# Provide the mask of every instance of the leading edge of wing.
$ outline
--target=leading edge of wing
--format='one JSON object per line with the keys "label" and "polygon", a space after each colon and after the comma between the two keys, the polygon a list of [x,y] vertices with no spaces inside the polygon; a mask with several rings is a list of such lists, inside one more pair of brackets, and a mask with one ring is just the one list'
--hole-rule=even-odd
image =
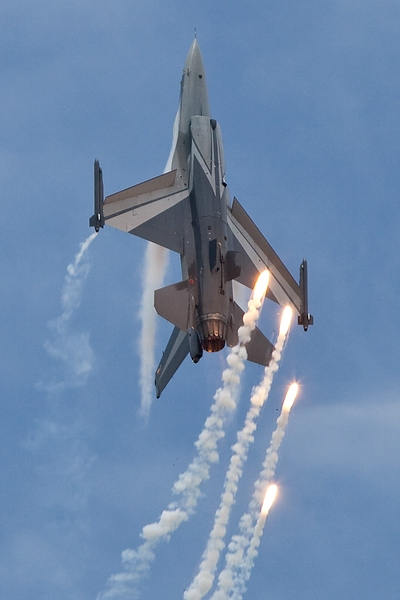
{"label": "leading edge of wing", "polygon": [[301,308],[301,291],[299,286],[284,264],[236,198],[234,198],[232,207],[228,209],[228,224],[233,236],[234,249],[242,253],[243,257],[241,275],[235,279],[248,287],[252,288],[255,284],[258,274],[267,267],[270,272],[271,276],[267,295],[282,306],[289,304],[300,314]]}
{"label": "leading edge of wing", "polygon": [[187,200],[189,195],[187,183],[176,169],[106,197],[103,205],[104,221],[108,225],[151,241],[179,253],[183,253],[183,236],[185,213],[188,208]]}

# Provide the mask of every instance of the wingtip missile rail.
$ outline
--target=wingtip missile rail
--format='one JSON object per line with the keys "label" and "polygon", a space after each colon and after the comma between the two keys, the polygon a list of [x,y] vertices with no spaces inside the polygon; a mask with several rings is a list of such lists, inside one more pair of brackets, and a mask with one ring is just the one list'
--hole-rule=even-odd
{"label": "wingtip missile rail", "polygon": [[298,324],[303,326],[304,331],[307,331],[309,325],[313,325],[314,320],[312,315],[308,311],[308,283],[307,264],[307,260],[304,258],[300,266],[300,274],[299,285],[301,292],[301,309],[300,314],[298,317]]}
{"label": "wingtip missile rail", "polygon": [[105,223],[103,211],[104,194],[104,190],[102,173],[102,169],[100,168],[99,161],[96,159],[94,162],[94,212],[93,216],[89,219],[89,226],[94,227],[96,232],[98,232],[100,228],[103,228]]}

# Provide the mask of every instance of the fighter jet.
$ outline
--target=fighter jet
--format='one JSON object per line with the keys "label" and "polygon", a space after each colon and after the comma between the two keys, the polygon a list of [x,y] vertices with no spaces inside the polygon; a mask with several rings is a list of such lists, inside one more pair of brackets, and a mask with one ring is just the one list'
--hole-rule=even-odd
{"label": "fighter jet", "polygon": [[[157,313],[173,324],[174,328],[155,374],[156,394],[158,398],[188,353],[196,364],[205,352],[219,352],[226,344],[232,348],[238,341],[237,329],[242,323],[243,311],[234,300],[232,281],[237,281],[252,289],[260,272],[267,268],[271,272],[267,297],[282,306],[290,305],[298,316],[298,322],[306,330],[314,319],[308,312],[307,283],[307,262],[302,260],[299,285],[235,197],[231,203],[225,176],[225,163],[221,130],[217,121],[211,118],[204,66],[197,39],[194,39],[186,59],[182,76],[179,107],[173,129],[173,143],[171,153],[164,173],[154,178],[108,196],[104,200],[102,170],[97,159],[94,164],[95,194],[95,211],[89,222],[98,232],[105,224],[140,237],[178,253],[181,261],[182,281],[154,291],[154,305]],[[274,345],[256,328],[247,346],[248,360],[263,365],[268,365]]]}

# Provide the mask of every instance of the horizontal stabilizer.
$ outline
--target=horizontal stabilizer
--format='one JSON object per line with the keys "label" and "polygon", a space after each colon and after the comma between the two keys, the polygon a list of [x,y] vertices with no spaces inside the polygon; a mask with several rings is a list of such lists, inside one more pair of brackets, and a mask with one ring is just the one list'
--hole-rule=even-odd
{"label": "horizontal stabilizer", "polygon": [[[274,346],[257,326],[252,333],[250,342],[246,346],[248,360],[257,364],[265,366],[269,364],[274,347]],[[235,346],[238,342],[238,329],[243,323],[243,318],[244,312],[235,301],[234,301],[232,318],[228,328],[227,345],[231,347]]]}
{"label": "horizontal stabilizer", "polygon": [[156,372],[155,377],[156,395],[158,399],[162,392],[181,364],[189,352],[189,344],[187,332],[182,331],[177,327],[175,327],[172,333]]}
{"label": "horizontal stabilizer", "polygon": [[154,292],[154,305],[156,310],[159,315],[183,331],[187,332],[188,326],[189,304],[189,296],[188,281],[186,280],[159,289]]}
{"label": "horizontal stabilizer", "polygon": [[266,366],[269,364],[274,348],[274,346],[268,339],[261,331],[257,326],[251,336],[251,341],[246,345],[247,355],[247,359],[252,362],[261,365]]}

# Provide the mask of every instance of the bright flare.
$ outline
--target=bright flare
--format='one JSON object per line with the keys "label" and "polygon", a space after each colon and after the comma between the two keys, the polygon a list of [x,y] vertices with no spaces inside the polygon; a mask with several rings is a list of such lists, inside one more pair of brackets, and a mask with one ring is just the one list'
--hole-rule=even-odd
{"label": "bright flare", "polygon": [[298,385],[297,383],[293,383],[289,388],[284,400],[282,408],[282,412],[283,411],[289,412],[290,411],[292,407],[298,392]]}
{"label": "bright flare", "polygon": [[289,329],[291,323],[292,315],[292,310],[290,306],[286,306],[283,312],[281,320],[279,334],[282,335],[286,335]]}
{"label": "bright flare", "polygon": [[262,515],[266,515],[268,514],[275,499],[277,494],[277,489],[278,489],[276,484],[271,484],[268,488],[265,495],[264,501],[262,506],[261,513]]}
{"label": "bright flare", "polygon": [[262,302],[266,293],[268,287],[269,279],[269,270],[267,269],[260,273],[254,288],[252,296],[254,300],[259,301],[257,302]]}

